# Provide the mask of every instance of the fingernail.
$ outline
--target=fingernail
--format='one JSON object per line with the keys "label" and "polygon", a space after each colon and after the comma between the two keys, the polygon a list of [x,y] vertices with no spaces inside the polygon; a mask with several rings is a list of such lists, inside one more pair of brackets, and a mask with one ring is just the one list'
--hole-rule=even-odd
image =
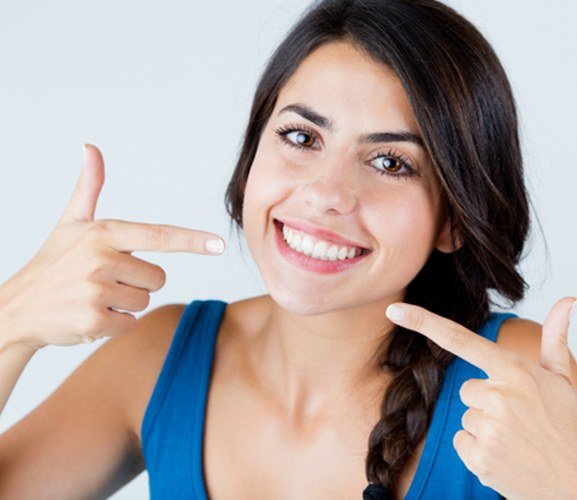
{"label": "fingernail", "polygon": [[389,305],[386,311],[386,316],[393,321],[402,321],[404,320],[406,315],[405,310],[401,307],[396,305],[390,304],[392,305]]}
{"label": "fingernail", "polygon": [[568,321],[571,322],[576,309],[577,309],[577,301],[576,299],[573,303],[569,312]]}
{"label": "fingernail", "polygon": [[218,239],[210,239],[205,242],[205,247],[207,251],[213,254],[221,254],[224,250],[224,243],[222,240]]}

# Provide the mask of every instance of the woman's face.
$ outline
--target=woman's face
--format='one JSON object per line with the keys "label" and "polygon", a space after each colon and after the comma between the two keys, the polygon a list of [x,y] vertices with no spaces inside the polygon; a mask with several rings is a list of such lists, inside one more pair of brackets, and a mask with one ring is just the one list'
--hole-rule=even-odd
{"label": "woman's face", "polygon": [[[248,246],[272,298],[283,307],[299,314],[313,314],[403,299],[406,287],[422,268],[435,246],[444,251],[449,251],[440,194],[440,185],[419,137],[419,130],[406,94],[392,70],[372,60],[350,44],[339,42],[321,46],[307,57],[282,89],[270,118],[264,129],[246,185],[243,209],[244,230]],[[284,242],[281,228],[283,224],[294,229],[290,245]],[[337,234],[315,233],[314,229],[327,230]],[[361,256],[350,260],[341,258],[358,254],[363,249]]]}

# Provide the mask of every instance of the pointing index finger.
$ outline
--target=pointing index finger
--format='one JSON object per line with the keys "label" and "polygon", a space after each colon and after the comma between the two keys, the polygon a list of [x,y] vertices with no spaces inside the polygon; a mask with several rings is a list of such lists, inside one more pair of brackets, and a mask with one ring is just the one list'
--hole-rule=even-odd
{"label": "pointing index finger", "polygon": [[[218,254],[225,250],[224,241],[218,236],[208,232],[190,229],[182,227],[164,224],[153,224],[133,222],[111,219],[97,221],[94,227],[100,232],[100,238],[102,242],[120,251],[126,252],[139,251],[168,252],[189,252],[201,254]],[[207,242],[217,240],[217,243],[211,244]]]}
{"label": "pointing index finger", "polygon": [[[453,321],[433,313],[422,307],[404,303],[394,303],[387,308],[386,314],[393,322],[411,330],[416,331],[424,335],[441,347],[483,370],[491,378],[502,376],[510,365],[510,353],[493,342]],[[398,308],[404,311],[404,318],[396,314]]]}

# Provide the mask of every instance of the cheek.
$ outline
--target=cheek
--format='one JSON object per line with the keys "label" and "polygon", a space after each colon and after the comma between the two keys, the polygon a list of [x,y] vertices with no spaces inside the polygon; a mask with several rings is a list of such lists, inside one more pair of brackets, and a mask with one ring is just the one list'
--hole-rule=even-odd
{"label": "cheek", "polygon": [[[358,209],[362,213],[359,219],[373,235],[386,255],[386,259],[406,259],[410,256],[412,261],[419,262],[429,254],[434,244],[438,206],[435,202],[434,188],[427,183],[411,180],[389,180],[366,176],[358,184]],[[298,157],[298,162],[289,154],[277,151],[274,145],[265,140],[258,148],[246,184],[243,208],[243,216],[245,237],[253,255],[259,249],[258,240],[263,238],[269,230],[270,211],[286,202],[284,206],[294,205],[296,193],[300,192],[298,187],[306,181],[302,178],[307,166],[306,158]]]}
{"label": "cheek", "polygon": [[418,262],[429,254],[433,246],[436,229],[437,211],[438,209],[431,196],[424,187],[413,184],[396,186],[388,184],[387,189],[373,191],[370,206],[364,205],[365,212],[370,219],[376,237],[388,255],[407,258],[411,254]]}
{"label": "cheek", "polygon": [[290,195],[294,182],[287,173],[289,169],[283,169],[283,164],[276,155],[257,150],[247,181],[244,193],[243,210],[243,221],[245,237],[250,248],[252,240],[260,234],[261,238],[269,220],[270,214],[269,210],[280,203]]}
{"label": "cheek", "polygon": [[283,180],[279,175],[279,169],[275,164],[274,159],[263,153],[257,152],[249,173],[245,189],[243,209],[247,212],[249,216],[254,216],[256,211],[265,207],[267,200],[272,200],[282,194],[284,184]]}
{"label": "cheek", "polygon": [[415,196],[409,201],[408,199],[400,211],[398,220],[403,229],[407,238],[418,239],[418,241],[429,243],[435,231],[435,208],[428,198],[421,196]]}

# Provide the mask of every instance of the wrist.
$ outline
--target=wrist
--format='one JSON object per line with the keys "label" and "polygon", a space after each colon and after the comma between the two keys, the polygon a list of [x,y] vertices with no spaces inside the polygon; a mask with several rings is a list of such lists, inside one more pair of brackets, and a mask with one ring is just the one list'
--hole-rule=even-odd
{"label": "wrist", "polygon": [[9,303],[4,292],[3,287],[0,287],[0,352],[4,352],[5,348],[12,344],[10,337],[10,333],[11,328],[9,323]]}
{"label": "wrist", "polygon": [[34,354],[38,349],[38,348],[19,340],[16,331],[16,323],[12,317],[12,302],[5,286],[3,285],[0,289],[0,353],[9,350],[18,352],[25,356]]}

